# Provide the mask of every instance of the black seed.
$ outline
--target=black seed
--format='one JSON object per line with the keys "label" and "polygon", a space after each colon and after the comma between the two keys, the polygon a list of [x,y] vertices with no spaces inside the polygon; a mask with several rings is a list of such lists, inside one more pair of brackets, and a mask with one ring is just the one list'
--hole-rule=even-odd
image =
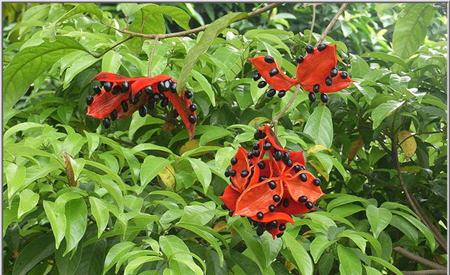
{"label": "black seed", "polygon": [[297,64],[299,64],[303,62],[304,60],[305,59],[301,56],[299,56],[296,60]]}
{"label": "black seed", "polygon": [[176,92],[177,84],[175,82],[171,82],[170,90],[173,92]]}
{"label": "black seed", "polygon": [[321,182],[321,180],[317,178],[313,180],[313,184],[317,186],[320,186]]}
{"label": "black seed", "polygon": [[117,119],[118,115],[118,112],[115,108],[110,114],[111,120],[113,121]]}
{"label": "black seed", "polygon": [[269,183],[268,181],[268,185],[271,190],[275,189],[276,187],[276,183],[274,181],[270,181]]}
{"label": "black seed", "polygon": [[266,225],[268,226],[266,227],[271,228],[276,228],[278,224],[277,221],[272,221]]}
{"label": "black seed", "polygon": [[259,226],[256,231],[257,235],[260,236],[264,233],[264,228],[260,226]]}
{"label": "black seed", "polygon": [[274,68],[269,71],[269,75],[272,77],[279,73],[278,69],[276,68]]}
{"label": "black seed", "polygon": [[338,72],[337,68],[332,68],[330,72],[330,76],[333,77],[335,77],[338,73]]}
{"label": "black seed", "polygon": [[236,157],[233,157],[230,162],[231,162],[232,166],[233,165],[237,164],[238,160]]}
{"label": "black seed", "polygon": [[160,105],[162,105],[160,106],[164,108],[168,106],[169,102],[170,101],[166,98],[165,98],[161,101]]}
{"label": "black seed", "polygon": [[284,162],[288,167],[292,167],[293,163],[291,159],[285,159]]}
{"label": "black seed", "polygon": [[104,88],[106,92],[110,92],[112,88],[112,83],[108,82],[104,82],[103,84],[103,88]]}
{"label": "black seed", "polygon": [[139,109],[139,114],[141,117],[145,117],[147,113],[147,110],[145,106],[141,106]]}
{"label": "black seed", "polygon": [[340,76],[341,76],[342,79],[346,79],[348,77],[348,73],[346,72],[341,72]]}
{"label": "black seed", "polygon": [[303,195],[304,196],[300,196],[298,200],[300,203],[305,203],[307,201],[307,197]]}
{"label": "black seed", "polygon": [[313,203],[309,201],[308,200],[305,204],[306,208],[311,209],[314,207]]}
{"label": "black seed", "polygon": [[321,93],[321,100],[323,103],[327,103],[328,102],[328,98],[327,94],[323,93]]}
{"label": "black seed", "polygon": [[258,150],[252,150],[253,157],[254,156],[256,157],[260,155],[260,151]]}
{"label": "black seed", "polygon": [[153,94],[153,90],[151,86],[148,86],[144,88],[144,92],[148,94],[148,95],[152,95]]}
{"label": "black seed", "polygon": [[273,63],[274,62],[274,58],[272,56],[266,55],[264,58],[265,62],[269,63]]}
{"label": "black seed", "polygon": [[327,77],[325,80],[325,84],[328,86],[331,86],[332,85],[332,81],[331,77]]}
{"label": "black seed", "polygon": [[276,207],[275,205],[270,205],[269,207],[269,211],[272,212],[274,212]]}
{"label": "black seed", "polygon": [[123,112],[127,112],[128,110],[128,105],[126,101],[122,101],[121,104],[121,105]]}
{"label": "black seed", "polygon": [[299,165],[295,165],[293,168],[295,172],[299,172],[301,170],[301,166]]}
{"label": "black seed", "polygon": [[247,177],[249,174],[250,173],[246,170],[242,170],[240,174],[242,178],[243,177]]}
{"label": "black seed", "polygon": [[275,150],[272,155],[274,156],[272,157],[276,158],[274,159],[278,161],[282,159],[282,154],[279,150]]}
{"label": "black seed", "polygon": [[101,88],[98,86],[94,86],[93,89],[95,94],[99,94],[101,92]]}
{"label": "black seed", "polygon": [[236,175],[236,171],[235,170],[231,170],[229,171],[230,175],[231,176],[235,176]]}
{"label": "black seed", "polygon": [[314,50],[313,46],[309,45],[307,45],[306,48],[306,52],[311,54],[312,52],[313,54]]}
{"label": "black seed", "polygon": [[188,118],[189,122],[193,124],[194,123],[196,123],[197,119],[198,118],[194,115],[190,115]]}
{"label": "black seed", "polygon": [[256,215],[258,219],[263,219],[264,215],[262,212],[258,212]]}
{"label": "black seed", "polygon": [[108,118],[104,118],[102,122],[102,123],[104,127],[104,128],[108,129],[109,128],[111,124],[111,120]]}
{"label": "black seed", "polygon": [[190,111],[195,112],[197,109],[197,105],[194,103],[192,103],[189,107]]}
{"label": "black seed", "polygon": [[154,101],[157,101],[161,99],[161,98],[160,94],[156,93],[154,93],[153,96],[152,95]]}
{"label": "black seed", "polygon": [[307,180],[307,175],[304,173],[302,173],[302,175],[301,173],[299,177],[301,181],[306,182]]}
{"label": "black seed", "polygon": [[249,159],[253,158],[253,151],[249,151],[247,154],[247,156]]}
{"label": "black seed", "polygon": [[187,90],[185,93],[185,97],[188,99],[191,99],[193,97],[193,93],[191,91]]}
{"label": "black seed", "polygon": [[305,167],[304,166],[300,166],[300,170],[305,170]]}
{"label": "black seed", "polygon": [[158,91],[163,92],[167,91],[166,90],[165,86],[163,82],[159,82],[157,87],[158,89]]}
{"label": "black seed", "polygon": [[91,105],[94,99],[94,97],[90,95],[86,97],[86,101],[87,105]]}
{"label": "black seed", "polygon": [[254,144],[252,148],[254,149],[252,150],[259,150],[259,144],[257,143],[255,144]]}
{"label": "black seed", "polygon": [[283,160],[288,160],[290,157],[290,152],[288,151],[286,152],[284,152],[283,155]]}
{"label": "black seed", "polygon": [[254,138],[257,140],[265,138],[265,133],[263,131],[259,130],[257,130],[254,135]]}
{"label": "black seed", "polygon": [[269,142],[265,142],[267,143],[264,143],[263,148],[265,150],[269,150],[272,146],[273,145]]}
{"label": "black seed", "polygon": [[260,88],[264,88],[267,84],[266,82],[262,80],[263,81],[258,82],[257,86]]}
{"label": "black seed", "polygon": [[286,95],[286,91],[284,90],[280,90],[278,93],[278,97],[281,98],[282,98]]}
{"label": "black seed", "polygon": [[172,85],[172,81],[171,80],[167,80],[163,82],[163,83],[165,90],[170,90],[170,89]]}
{"label": "black seed", "polygon": [[317,48],[319,51],[323,51],[327,46],[326,44],[322,43],[318,45]]}
{"label": "black seed", "polygon": [[264,169],[265,167],[265,163],[263,161],[259,161],[261,162],[258,162],[258,166],[260,169]]}
{"label": "black seed", "polygon": [[310,92],[308,96],[310,101],[313,102],[316,100],[316,96],[314,92]]}
{"label": "black seed", "polygon": [[260,176],[259,178],[259,182],[261,182],[267,179],[268,178],[264,176]]}
{"label": "black seed", "polygon": [[273,89],[269,89],[266,94],[267,97],[272,97],[276,94],[276,90]]}
{"label": "black seed", "polygon": [[317,92],[316,93],[320,91],[320,85],[319,84],[315,84],[313,87],[313,92]]}
{"label": "black seed", "polygon": [[282,231],[284,231],[286,229],[286,225],[284,224],[280,224],[279,226],[279,230]]}
{"label": "black seed", "polygon": [[253,80],[256,81],[260,79],[261,78],[261,74],[260,76],[259,72],[255,71],[253,74]]}
{"label": "black seed", "polygon": [[280,233],[276,235],[279,239],[280,238],[283,236],[283,233]]}
{"label": "black seed", "polygon": [[130,86],[128,82],[126,81],[124,81],[121,86],[121,92],[123,93],[127,93],[129,90]]}
{"label": "black seed", "polygon": [[226,169],[224,173],[225,177],[230,177],[231,173],[230,175],[230,170],[228,169]]}
{"label": "black seed", "polygon": [[116,85],[115,85],[112,90],[112,94],[116,95],[122,92],[122,88],[120,86]]}
{"label": "black seed", "polygon": [[288,199],[284,199],[283,202],[283,206],[287,208],[289,205],[289,200]]}
{"label": "black seed", "polygon": [[273,195],[273,199],[275,202],[279,202],[281,199],[279,195]]}

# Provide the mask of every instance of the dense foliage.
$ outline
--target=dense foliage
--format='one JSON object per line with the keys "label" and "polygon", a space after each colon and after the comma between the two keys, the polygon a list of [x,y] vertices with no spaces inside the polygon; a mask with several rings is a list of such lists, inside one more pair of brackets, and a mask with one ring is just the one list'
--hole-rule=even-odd
{"label": "dense foliage", "polygon": [[[273,118],[291,99],[294,93],[290,90],[284,98],[268,97],[252,78],[254,68],[247,58],[270,53],[289,75],[295,74],[295,57],[305,54],[305,45],[316,43],[340,6],[332,4],[285,4],[247,18],[249,12],[266,4],[204,4],[45,4],[7,3],[3,6],[3,265],[5,274],[275,274],[400,274],[404,271],[440,269],[447,264],[446,227],[447,138],[447,18],[445,4],[349,4],[324,41],[336,44],[340,58],[340,69],[348,71],[355,83],[343,91],[329,95],[329,103],[309,102],[307,93],[301,92],[279,121],[276,131],[282,147],[305,151],[308,169],[322,180],[321,188],[326,195],[318,201],[318,211],[294,217],[295,224],[288,224],[283,237],[275,239],[267,232],[259,236],[246,218],[229,217],[219,198],[229,181],[223,174],[239,146],[252,147],[255,129]],[[161,111],[143,118],[136,113],[104,129],[99,120],[86,116],[86,96],[92,95],[93,77],[102,71],[111,72],[131,77],[165,74],[176,77],[179,85],[193,90],[198,116],[195,138],[190,140],[182,122]],[[166,34],[195,28],[210,23],[205,31],[172,37],[142,38],[139,34]]]}

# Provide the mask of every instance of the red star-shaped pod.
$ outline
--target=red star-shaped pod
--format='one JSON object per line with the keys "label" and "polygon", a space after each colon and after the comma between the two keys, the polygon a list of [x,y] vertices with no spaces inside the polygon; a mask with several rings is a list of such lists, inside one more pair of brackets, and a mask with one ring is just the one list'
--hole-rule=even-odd
{"label": "red star-shaped pod", "polygon": [[259,229],[267,230],[273,237],[274,240],[277,237],[281,237],[281,236],[286,228],[286,223],[290,223],[293,224],[294,222],[291,216],[285,213],[281,212],[272,212],[268,213],[261,219],[255,216],[250,218],[253,220],[259,223],[258,224]]}
{"label": "red star-shaped pod", "polygon": [[101,82],[101,87],[97,86],[94,87],[95,96],[87,96],[86,101],[88,106],[87,113],[88,115],[98,119],[103,119],[103,124],[107,129],[114,120],[129,116],[138,109],[141,116],[145,116],[151,109],[155,108],[155,104],[159,101],[161,102],[161,107],[165,108],[170,102],[180,116],[188,131],[191,140],[194,135],[197,118],[195,112],[198,106],[191,102],[192,93],[188,91],[181,98],[176,92],[176,83],[169,75],[158,75],[154,77],[140,77],[130,78],[107,72],[102,72],[94,78]]}

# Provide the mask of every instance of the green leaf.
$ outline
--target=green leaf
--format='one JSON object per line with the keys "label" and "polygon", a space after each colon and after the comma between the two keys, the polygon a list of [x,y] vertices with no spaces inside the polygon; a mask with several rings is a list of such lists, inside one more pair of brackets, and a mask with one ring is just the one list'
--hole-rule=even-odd
{"label": "green leaf", "polygon": [[68,202],[65,208],[66,222],[67,224],[65,233],[66,245],[64,256],[71,251],[76,248],[79,242],[83,236],[86,230],[87,226],[87,207],[84,199],[76,199]]}
{"label": "green leaf", "polygon": [[93,215],[97,224],[98,232],[98,237],[99,239],[101,235],[105,229],[108,223],[109,219],[109,213],[108,206],[101,200],[94,197],[89,197],[89,203],[90,201],[92,215]]}
{"label": "green leaf", "polygon": [[429,245],[431,250],[434,251],[436,248],[436,242],[433,234],[430,229],[423,224],[423,223],[413,216],[401,211],[393,210],[392,209],[392,213],[398,215],[402,217],[408,221],[418,229],[425,237]]}
{"label": "green leaf", "polygon": [[56,203],[48,201],[43,201],[43,206],[48,220],[49,220],[55,239],[55,246],[58,250],[60,244],[63,239],[65,235],[66,225],[66,221],[64,211],[64,207],[62,210],[60,207],[56,207]]}
{"label": "green leaf", "polygon": [[346,237],[352,240],[358,247],[362,252],[363,253],[367,253],[365,252],[366,248],[366,243],[367,241],[356,232],[351,230],[344,230],[344,231],[337,234],[338,239],[339,238]]}
{"label": "green leaf", "polygon": [[105,72],[117,73],[118,72],[121,65],[121,55],[115,51],[111,50],[104,55],[102,59],[102,71]]}
{"label": "green leaf", "polygon": [[164,260],[160,257],[154,256],[143,256],[130,260],[126,267],[124,271],[124,275],[135,274],[143,264],[150,262]]}
{"label": "green leaf", "polygon": [[180,220],[180,223],[186,223],[200,225],[205,225],[214,218],[215,210],[215,205],[213,202],[209,202],[204,205],[191,205],[184,207],[183,211],[183,215]]}
{"label": "green leaf", "polygon": [[51,41],[45,42],[37,46],[26,48],[15,55],[10,64],[5,68],[3,76],[4,106],[3,106],[5,110],[11,109],[14,105],[26,91],[33,81],[45,73],[63,56],[70,53],[75,50],[79,50],[86,51],[82,45],[73,39],[66,37],[57,37],[55,41]]}
{"label": "green leaf", "polygon": [[6,168],[5,174],[6,178],[7,189],[8,195],[8,201],[12,202],[11,201],[16,192],[20,191],[25,184],[26,172],[26,168],[23,166],[19,166],[14,163],[10,163]]}
{"label": "green leaf", "polygon": [[373,129],[375,129],[380,125],[382,121],[390,115],[396,110],[403,105],[404,102],[401,102],[390,100],[386,102],[379,105],[372,111]]}
{"label": "green leaf", "polygon": [[99,145],[100,138],[99,138],[98,134],[92,133],[90,133],[86,131],[84,131],[85,134],[87,138],[89,154],[89,157],[91,157],[93,152],[96,150]]}
{"label": "green leaf", "polygon": [[403,273],[397,268],[388,262],[378,257],[372,256],[368,256],[369,259],[374,261],[384,266],[393,272],[398,275],[402,275]]}
{"label": "green leaf", "polygon": [[39,194],[34,193],[32,190],[26,189],[19,194],[20,199],[18,211],[18,218],[30,211],[34,209],[37,204],[39,200]]}
{"label": "green leaf", "polygon": [[170,161],[164,158],[157,157],[153,156],[147,156],[141,166],[140,174],[140,178],[141,190],[143,190],[148,183],[154,178],[167,166],[171,163]]}
{"label": "green leaf", "polygon": [[210,169],[208,165],[201,160],[200,159],[188,158],[189,161],[195,174],[196,174],[197,178],[201,184],[202,184],[204,193],[206,193],[209,186],[211,182],[212,176],[211,170]]}
{"label": "green leaf", "polygon": [[168,235],[166,236],[160,236],[159,241],[161,250],[167,258],[172,259],[176,258],[176,260],[171,260],[169,263],[169,267],[174,270],[175,274],[191,274],[187,271],[192,271],[196,274],[202,274],[202,270],[196,265],[187,246],[181,239],[174,235]]}
{"label": "green leaf", "polygon": [[14,265],[12,272],[12,275],[23,275],[27,274],[32,268],[45,259],[54,253],[55,249],[54,241],[50,233],[44,234],[32,239],[27,245],[22,248],[17,259],[15,260]]}
{"label": "green leaf", "polygon": [[309,255],[303,245],[296,240],[293,236],[286,232],[282,237],[284,244],[292,256],[298,269],[302,275],[313,275],[313,264]]}
{"label": "green leaf", "polygon": [[209,99],[213,107],[214,106],[215,108],[216,104],[215,99],[215,95],[212,87],[209,81],[201,74],[195,70],[192,70],[191,75],[192,73],[193,78],[198,82],[202,90],[205,92]]}
{"label": "green leaf", "polygon": [[336,241],[331,241],[324,235],[317,235],[311,243],[310,246],[310,252],[312,257],[314,261],[314,264],[318,262],[321,256],[326,249]]}
{"label": "green leaf", "polygon": [[371,227],[371,230],[376,239],[379,235],[390,223],[392,217],[392,213],[388,209],[382,208],[377,208],[377,207],[373,205],[369,205],[366,209],[366,215],[368,219],[369,223]]}
{"label": "green leaf", "polygon": [[339,267],[340,274],[351,275],[358,275],[362,274],[362,268],[360,259],[358,257],[352,250],[341,245],[338,245],[337,250],[339,261],[340,262]]}
{"label": "green leaf", "polygon": [[199,144],[201,146],[205,145],[210,142],[216,140],[220,139],[227,136],[231,135],[231,132],[221,127],[213,126],[208,126],[205,133],[200,137]]}
{"label": "green leaf", "polygon": [[77,274],[74,272],[76,272],[82,258],[83,251],[83,247],[81,245],[79,248],[78,246],[74,255],[69,255],[63,256],[63,249],[58,250],[56,253],[55,260],[56,260],[56,264],[59,274],[65,274],[70,275]]}
{"label": "green leaf", "polygon": [[127,241],[123,242],[118,243],[111,247],[111,248],[107,254],[105,259],[104,264],[103,274],[107,273],[117,262],[120,258],[133,248],[135,247],[135,244],[131,242]]}
{"label": "green leaf", "polygon": [[410,57],[423,43],[427,33],[427,29],[433,17],[435,10],[431,4],[417,3],[418,4],[405,5],[403,10],[398,17],[394,28],[393,37],[393,50],[398,56],[405,59]]}
{"label": "green leaf", "polygon": [[82,13],[89,13],[95,15],[98,19],[102,19],[103,17],[103,13],[102,11],[97,4],[91,3],[82,3],[80,4],[75,4],[75,7],[73,8],[58,19],[55,23],[62,22],[74,16],[75,15]]}
{"label": "green leaf", "polygon": [[309,135],[315,142],[315,144],[320,144],[330,148],[332,144],[333,134],[333,125],[330,110],[324,105],[320,105],[314,109],[313,113],[308,119],[304,129],[304,133]]}
{"label": "green leaf", "polygon": [[99,60],[90,54],[85,52],[81,52],[79,57],[73,62],[71,63],[65,72],[63,89],[64,88],[65,90],[70,84],[75,77],[80,73],[91,66]]}
{"label": "green leaf", "polygon": [[189,50],[183,63],[184,64],[179,75],[177,83],[177,92],[179,93],[184,92],[188,78],[191,74],[191,72],[198,59],[202,54],[206,52],[220,32],[228,26],[235,21],[246,17],[247,13],[238,12],[234,12],[226,15],[209,24],[203,33],[197,44]]}
{"label": "green leaf", "polygon": [[364,265],[364,267],[366,271],[367,275],[382,275],[382,273],[376,269],[372,267]]}

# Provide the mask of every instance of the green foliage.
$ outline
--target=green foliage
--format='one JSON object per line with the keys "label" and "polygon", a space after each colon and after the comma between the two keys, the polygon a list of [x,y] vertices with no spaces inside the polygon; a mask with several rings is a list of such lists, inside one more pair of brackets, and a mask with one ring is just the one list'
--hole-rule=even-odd
{"label": "green foliage", "polygon": [[[304,45],[315,43],[340,6],[332,4],[316,5],[316,22],[311,33],[312,5],[288,3],[254,17],[247,17],[249,11],[261,5],[243,3],[167,4],[47,4],[5,3],[4,40],[3,221],[3,261],[5,274],[388,274],[401,274],[401,270],[425,270],[429,268],[394,251],[398,246],[445,266],[447,255],[436,233],[446,236],[447,126],[447,46],[445,5],[419,4],[350,4],[325,41],[338,45],[341,69],[348,70],[355,81],[348,89],[329,96],[329,104],[310,103],[306,93],[301,92],[277,126],[277,134],[282,145],[292,150],[304,149],[311,172],[322,177],[322,188],[327,195],[318,202],[319,211],[296,217],[294,224],[289,224],[283,237],[275,240],[266,233],[259,237],[249,222],[242,217],[231,217],[222,209],[219,197],[228,183],[223,174],[238,145],[251,146],[255,127],[272,119],[292,97],[292,90],[283,99],[266,97],[252,79],[252,68],[247,58],[270,52],[289,75],[295,72],[292,58],[305,54]],[[92,93],[92,77],[102,70],[134,77],[158,73],[174,75],[180,92],[185,86],[194,91],[199,117],[195,139],[190,141],[182,123],[158,113],[156,117],[134,115],[116,122],[106,131],[98,121],[86,116],[85,96]],[[149,34],[164,34],[196,28],[209,23],[205,31],[192,35],[155,40],[129,37],[113,28]],[[405,187],[412,196],[434,227],[424,223],[405,196]]]}

